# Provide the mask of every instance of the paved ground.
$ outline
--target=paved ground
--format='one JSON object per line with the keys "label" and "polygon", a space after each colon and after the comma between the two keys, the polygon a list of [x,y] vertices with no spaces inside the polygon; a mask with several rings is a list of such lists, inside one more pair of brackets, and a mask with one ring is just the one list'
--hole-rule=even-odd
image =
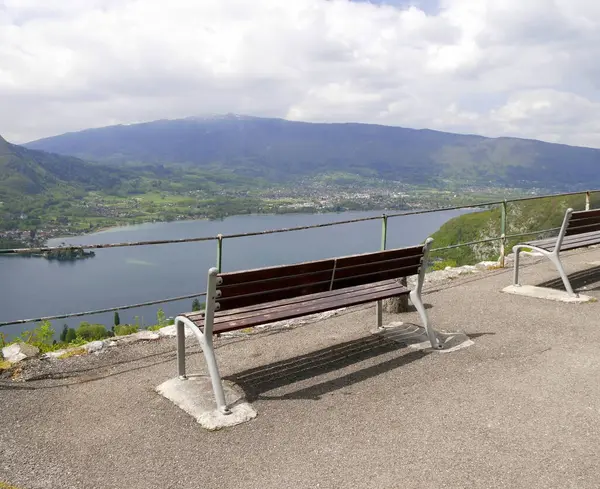
{"label": "paved ground", "polygon": [[[53,377],[16,384],[0,383],[2,427],[0,434],[0,479],[23,488],[258,488],[500,488],[600,488],[600,355],[600,303],[565,304],[503,294],[498,291],[510,283],[512,270],[502,270],[451,281],[448,289],[429,292],[426,298],[434,324],[445,331],[463,330],[475,341],[475,346],[449,354],[415,352],[369,334],[375,316],[372,308],[352,311],[322,322],[282,332],[256,334],[244,339],[219,341],[218,353],[223,374],[244,387],[260,415],[247,424],[216,432],[203,431],[192,419],[152,390],[174,374],[174,341],[127,347],[118,352],[72,361]],[[600,249],[571,254],[565,263],[576,279],[573,285],[600,299],[600,267],[578,274],[600,259]],[[539,285],[558,276],[548,263],[527,267],[522,281]],[[192,346],[189,360],[197,370],[204,370],[202,358]],[[400,319],[417,322],[417,315],[409,312]]]}

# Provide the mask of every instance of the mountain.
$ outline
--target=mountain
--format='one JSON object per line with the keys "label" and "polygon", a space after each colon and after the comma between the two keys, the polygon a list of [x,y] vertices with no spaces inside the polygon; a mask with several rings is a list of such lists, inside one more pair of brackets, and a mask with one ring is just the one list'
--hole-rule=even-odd
{"label": "mountain", "polygon": [[0,200],[10,197],[19,197],[38,194],[58,188],[89,190],[109,188],[119,183],[125,172],[120,170],[87,163],[77,158],[34,150],[9,143],[0,136]]}
{"label": "mountain", "polygon": [[27,147],[113,164],[136,163],[155,164],[178,163],[233,170],[240,175],[265,178],[276,181],[331,172],[343,172],[403,181],[411,184],[444,185],[450,180],[456,183],[479,185],[568,189],[600,184],[600,150],[512,138],[489,138],[473,135],[460,135],[424,129],[420,130],[358,123],[310,123],[232,115],[204,118],[197,117],[91,129],[33,141]]}

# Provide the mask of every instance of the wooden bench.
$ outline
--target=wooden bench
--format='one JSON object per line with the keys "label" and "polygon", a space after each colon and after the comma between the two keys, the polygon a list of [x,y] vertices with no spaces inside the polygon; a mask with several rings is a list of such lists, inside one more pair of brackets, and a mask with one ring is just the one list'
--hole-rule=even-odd
{"label": "wooden bench", "polygon": [[[206,359],[218,410],[224,413],[228,412],[213,346],[213,335],[298,317],[381,300],[392,297],[408,294],[420,315],[432,348],[442,348],[429,322],[421,295],[428,254],[432,242],[429,238],[424,245],[289,265],[220,274],[216,268],[209,269],[208,275],[206,309],[202,312],[189,313],[176,316],[178,369],[179,378],[186,379],[184,327],[189,327],[194,333],[201,345]],[[418,274],[418,282],[413,291],[401,284],[398,279]],[[382,327],[382,315],[381,302],[377,303],[377,326]]]}
{"label": "wooden bench", "polygon": [[514,246],[513,250],[515,254],[514,275],[514,284],[519,286],[519,252],[524,248],[530,248],[541,253],[552,261],[557,269],[567,292],[571,295],[578,296],[573,290],[560,260],[560,252],[586,247],[600,243],[600,210],[575,211],[569,207],[566,212],[558,237],[531,241]]}

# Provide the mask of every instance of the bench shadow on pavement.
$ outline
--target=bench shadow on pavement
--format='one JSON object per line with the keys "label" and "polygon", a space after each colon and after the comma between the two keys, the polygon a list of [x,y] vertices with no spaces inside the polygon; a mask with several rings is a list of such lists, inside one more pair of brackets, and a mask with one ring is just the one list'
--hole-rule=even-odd
{"label": "bench shadow on pavement", "polygon": [[[600,290],[600,266],[590,268],[572,273],[568,275],[569,280],[574,291],[580,290],[584,287],[588,290]],[[539,287],[551,288],[554,289],[565,290],[562,280],[559,277],[554,279],[538,284]]]}
{"label": "bench shadow on pavement", "polygon": [[[234,382],[244,390],[247,400],[251,402],[258,400],[319,400],[321,396],[366,380],[409,364],[423,358],[432,352],[424,350],[410,351],[395,357],[344,375],[280,395],[266,395],[267,392],[302,381],[335,371],[394,352],[406,351],[403,345],[376,335],[361,338],[325,348],[303,355],[265,365],[228,376],[227,380]],[[486,333],[468,335],[473,338]]]}

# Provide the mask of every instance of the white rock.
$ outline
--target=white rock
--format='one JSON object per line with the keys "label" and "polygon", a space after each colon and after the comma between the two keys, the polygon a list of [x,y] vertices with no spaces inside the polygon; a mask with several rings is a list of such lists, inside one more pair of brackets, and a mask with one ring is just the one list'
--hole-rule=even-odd
{"label": "white rock", "polygon": [[26,358],[37,356],[39,354],[39,350],[37,347],[24,343],[16,343],[2,349],[2,353],[5,360],[11,363],[16,363]]}
{"label": "white rock", "polygon": [[66,349],[61,349],[59,350],[48,352],[41,357],[44,358],[52,358],[56,359],[64,354],[68,352],[68,350]]}
{"label": "white rock", "polygon": [[[169,325],[171,326],[167,326],[160,329],[156,332],[160,337],[176,337],[176,326],[174,325]],[[188,327],[184,328],[185,333],[185,337],[192,337],[194,334]]]}
{"label": "white rock", "polygon": [[83,348],[89,353],[94,353],[99,352],[103,349],[104,345],[103,341],[97,340],[99,341],[93,341],[83,345]]}
{"label": "white rock", "polygon": [[160,335],[155,332],[146,330],[144,330],[134,334],[130,335],[135,338],[136,341],[143,341],[156,340],[160,338]]}
{"label": "white rock", "polygon": [[499,263],[495,261],[485,261],[478,263],[475,268],[486,270],[493,268],[497,268],[499,265]]}

